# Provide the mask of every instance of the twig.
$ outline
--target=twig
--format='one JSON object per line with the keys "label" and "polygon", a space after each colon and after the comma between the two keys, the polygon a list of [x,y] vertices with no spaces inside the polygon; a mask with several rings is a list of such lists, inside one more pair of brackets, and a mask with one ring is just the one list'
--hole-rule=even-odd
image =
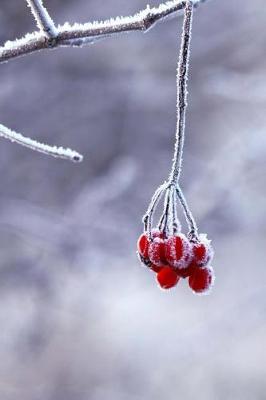
{"label": "twig", "polygon": [[[45,49],[54,48],[62,46],[81,46],[92,43],[97,40],[103,39],[115,35],[128,32],[142,31],[146,31],[154,26],[157,22],[165,20],[166,17],[173,16],[184,9],[186,2],[181,0],[173,0],[161,4],[157,7],[152,8],[148,7],[132,16],[123,17],[119,17],[98,22],[99,21],[90,22],[83,24],[77,24],[71,25],[67,23],[56,28],[57,34],[52,42],[48,37],[41,32],[35,32],[28,34],[24,37],[13,41],[7,41],[3,47],[0,47],[0,63],[37,51]],[[194,8],[206,0],[191,0]],[[43,13],[39,13],[42,17],[43,24]],[[35,1],[35,8],[38,1]]]}
{"label": "twig", "polygon": [[43,144],[29,138],[25,137],[22,135],[13,131],[1,124],[0,125],[0,136],[4,137],[12,142],[15,142],[21,145],[36,151],[47,154],[52,156],[69,160],[75,162],[80,162],[83,160],[83,156],[76,152],[70,149],[66,149],[62,147],[50,146],[46,144]]}
{"label": "twig", "polygon": [[57,35],[57,30],[52,19],[49,14],[47,10],[44,6],[42,0],[26,0],[28,4],[28,5],[31,9],[33,15],[39,28],[47,37],[51,39],[56,37]]}

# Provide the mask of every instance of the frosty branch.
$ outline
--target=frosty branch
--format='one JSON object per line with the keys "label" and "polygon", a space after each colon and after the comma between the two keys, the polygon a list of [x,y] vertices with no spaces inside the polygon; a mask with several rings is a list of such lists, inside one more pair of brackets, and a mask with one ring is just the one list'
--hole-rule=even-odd
{"label": "frosty branch", "polygon": [[[157,7],[150,8],[149,6],[132,16],[112,18],[104,21],[96,21],[83,24],[76,24],[71,25],[67,22],[62,26],[56,27],[48,11],[44,6],[42,0],[26,0],[29,7],[36,21],[39,31],[27,34],[25,37],[12,41],[7,41],[0,49],[0,63],[6,62],[12,59],[38,51],[46,49],[52,49],[64,46],[73,47],[80,47],[111,36],[127,32],[142,31],[146,31],[153,27],[156,23],[183,11],[187,1],[179,0],[174,0],[162,3]],[[72,161],[82,161],[83,157],[78,153],[74,151],[60,147],[46,145],[25,137],[0,124],[0,136],[25,146],[31,149],[57,157],[68,159]],[[191,0],[192,7],[195,7],[206,0]]]}
{"label": "frosty branch", "polygon": [[[120,17],[113,18],[103,21],[97,21],[80,24],[76,23],[72,25],[66,22],[63,26],[55,27],[52,19],[40,0],[26,0],[33,13],[40,31],[31,33],[20,39],[13,41],[7,41],[3,47],[0,47],[0,63],[4,62],[17,57],[41,50],[54,48],[62,46],[82,46],[88,44],[92,44],[94,41],[122,33],[137,31],[146,31],[151,28],[158,22],[164,20],[170,16],[183,11],[185,3],[183,0],[174,0],[163,3],[156,7],[152,8],[148,7],[132,16]],[[193,0],[192,2],[195,7],[207,0]]]}

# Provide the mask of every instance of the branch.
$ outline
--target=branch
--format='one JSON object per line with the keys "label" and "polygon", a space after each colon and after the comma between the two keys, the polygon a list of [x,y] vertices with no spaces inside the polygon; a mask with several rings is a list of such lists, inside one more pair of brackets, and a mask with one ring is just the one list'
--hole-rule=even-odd
{"label": "branch", "polygon": [[[39,31],[28,34],[23,38],[12,41],[7,41],[4,46],[0,47],[0,63],[40,50],[54,48],[62,46],[82,46],[116,34],[134,31],[146,31],[155,25],[159,21],[182,10],[186,7],[187,2],[182,0],[172,0],[153,8],[149,7],[130,17],[119,17],[105,21],[71,25],[67,23],[56,28],[52,19],[43,4],[42,0],[26,0],[36,21]],[[60,147],[50,146],[25,137],[0,124],[0,135],[12,141],[37,151],[57,157],[68,159],[74,161],[82,161],[82,156],[74,151]],[[192,9],[206,0],[189,0]]]}
{"label": "branch", "polygon": [[[45,49],[54,48],[62,46],[81,46],[92,43],[96,40],[102,39],[123,33],[137,31],[146,31],[153,27],[157,22],[165,20],[166,17],[173,16],[184,9],[186,2],[181,0],[173,0],[161,4],[157,7],[152,8],[148,7],[132,16],[120,17],[103,21],[96,21],[83,24],[77,24],[71,25],[67,22],[62,26],[55,28],[57,33],[53,37],[53,41],[41,32],[35,32],[28,34],[24,37],[13,41],[7,41],[3,47],[0,47],[0,63],[37,51]],[[53,23],[48,13],[44,12],[44,8],[40,0],[27,0],[40,26]],[[192,0],[194,8],[206,0]]]}
{"label": "branch", "polygon": [[47,38],[51,39],[57,36],[57,31],[53,21],[44,5],[43,6],[42,0],[26,0],[29,6],[36,21],[37,25]]}
{"label": "branch", "polygon": [[25,137],[22,135],[13,131],[1,124],[0,125],[0,136],[4,137],[12,142],[15,142],[21,145],[36,151],[49,155],[56,157],[66,159],[75,162],[80,162],[83,160],[83,156],[76,152],[70,149],[65,149],[62,147],[50,146],[46,144],[43,144],[29,138]]}

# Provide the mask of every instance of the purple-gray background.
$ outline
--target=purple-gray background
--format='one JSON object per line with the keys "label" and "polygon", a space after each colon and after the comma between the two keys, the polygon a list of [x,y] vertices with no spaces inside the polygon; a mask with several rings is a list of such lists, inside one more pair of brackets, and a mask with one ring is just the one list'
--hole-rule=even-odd
{"label": "purple-gray background", "polygon": [[[0,148],[1,184],[0,207],[0,396],[1,400],[190,400],[265,400],[266,334],[266,276],[265,259],[266,191],[265,186],[266,164],[266,12],[264,0],[212,0],[201,6],[194,17],[188,118],[182,184],[202,232],[207,232],[215,247],[216,284],[211,296],[199,297],[192,294],[184,280],[174,291],[162,292],[157,287],[153,274],[140,267],[135,252],[135,243],[142,229],[141,217],[155,188],[167,177],[172,158],[175,123],[175,74],[181,19],[159,24],[147,34],[135,33],[110,39],[82,49],[63,49],[35,54],[0,65],[0,121],[11,128],[44,142],[72,147],[84,154],[84,163],[76,165],[35,153],[1,139]],[[145,0],[45,0],[57,23],[91,20],[130,14],[146,6]],[[0,41],[12,39],[35,29],[33,18],[22,0],[0,0]]]}

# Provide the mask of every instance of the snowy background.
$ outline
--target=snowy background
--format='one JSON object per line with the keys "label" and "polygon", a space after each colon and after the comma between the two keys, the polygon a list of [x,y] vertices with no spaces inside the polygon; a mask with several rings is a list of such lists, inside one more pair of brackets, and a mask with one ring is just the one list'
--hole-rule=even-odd
{"label": "snowy background", "polygon": [[[135,243],[142,229],[141,217],[155,188],[167,177],[172,157],[175,122],[175,74],[181,19],[161,24],[147,34],[135,33],[107,40],[83,49],[63,49],[35,54],[0,65],[0,122],[15,130],[51,144],[70,146],[85,155],[84,163],[77,165],[38,154],[1,139],[0,148],[1,183],[0,234],[0,396],[1,400],[215,400],[264,400],[266,388],[265,376],[266,358],[266,270],[265,265],[266,197],[266,52],[266,12],[264,0],[213,0],[199,7],[194,21],[187,133],[182,184],[202,232],[207,232],[215,247],[216,284],[211,296],[199,297],[192,295],[184,280],[174,291],[163,292],[158,289],[153,274],[140,267],[135,252]],[[57,23],[91,20],[130,14],[146,6],[146,0],[45,0]],[[32,17],[22,0],[0,0],[0,41],[11,39],[35,29]],[[149,3],[157,6],[158,0]]]}

